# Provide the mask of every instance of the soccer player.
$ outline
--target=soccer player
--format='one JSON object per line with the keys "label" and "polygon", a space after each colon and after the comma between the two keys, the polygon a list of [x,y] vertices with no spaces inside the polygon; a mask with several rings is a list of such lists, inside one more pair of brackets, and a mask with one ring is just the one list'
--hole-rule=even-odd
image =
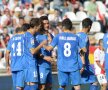
{"label": "soccer player", "polygon": [[[51,63],[50,62],[43,59],[39,59],[38,62],[39,74],[39,78],[40,90],[51,90],[52,82],[52,78]],[[52,40],[52,38],[53,36],[48,32],[49,28],[49,21],[47,16],[43,16],[39,18],[41,19],[40,20],[42,25],[40,31],[40,32],[36,37],[37,42],[40,43],[45,40],[48,40],[49,44]],[[42,47],[40,52],[42,52],[40,53],[44,56],[50,56],[51,58],[51,51],[44,50],[46,49]]]}
{"label": "soccer player", "polygon": [[80,56],[80,53],[78,56],[79,65],[82,73],[81,74],[81,84],[85,84],[89,83],[90,85],[90,90],[97,90],[98,87],[97,86],[96,76],[94,74],[92,67],[90,66],[89,59],[89,39],[87,34],[89,33],[92,23],[92,21],[88,18],[84,19],[82,22],[82,26],[83,28],[81,32],[77,33],[77,34],[80,38],[81,40],[82,38],[82,43],[83,43],[87,50],[85,54],[85,61],[83,61],[83,63],[80,61],[83,60]]}
{"label": "soccer player", "polygon": [[106,33],[103,38],[103,45],[105,53],[105,69],[107,81],[108,81],[108,33]]}
{"label": "soccer player", "polygon": [[[48,42],[44,41],[38,45],[38,42],[37,44],[34,38],[35,33],[39,31],[40,27],[40,19],[38,18],[32,18],[30,22],[30,29],[25,33],[25,37],[24,50],[24,61],[25,59],[24,63],[25,61],[25,67],[24,65],[25,69],[24,72],[25,70],[25,79],[26,79],[25,81],[27,85],[25,86],[24,90],[38,90],[38,81],[37,66],[37,62],[36,55],[42,46]],[[44,56],[43,58],[45,59]]]}
{"label": "soccer player", "polygon": [[75,89],[76,90],[80,90],[81,78],[79,69],[78,60],[78,47],[80,47],[80,48],[84,53],[85,49],[86,48],[84,48],[82,43],[79,37],[71,32],[72,30],[72,22],[68,19],[64,19],[62,22],[63,32],[54,37],[54,38],[51,43],[50,46],[45,46],[43,47],[50,51],[51,50],[56,46],[57,46],[58,50],[57,55],[58,53],[57,64],[58,73],[59,89],[57,90],[65,90],[65,88],[68,83],[69,78],[71,79],[71,83],[72,83]]}
{"label": "soccer player", "polygon": [[104,59],[105,55],[103,47],[103,41],[104,40],[100,39],[98,45],[99,43],[99,47],[94,51],[94,64],[95,70],[95,74],[97,77],[97,79],[99,83],[101,86],[101,90],[106,90],[107,86],[107,81],[105,71],[104,65],[105,61],[105,57]]}
{"label": "soccer player", "polygon": [[[24,84],[24,77],[23,64],[22,66],[23,59],[22,59],[24,51],[23,52],[24,46],[24,36],[22,32],[22,29],[20,28],[16,28],[16,35],[13,36],[8,43],[8,46],[7,47],[5,59],[6,59],[7,72],[9,73],[12,71],[12,73],[13,85],[15,89],[13,90],[23,90]],[[9,58],[10,60],[11,58],[11,65],[9,62]],[[11,71],[10,70],[10,65],[11,67]],[[9,57],[10,55],[10,58]]]}

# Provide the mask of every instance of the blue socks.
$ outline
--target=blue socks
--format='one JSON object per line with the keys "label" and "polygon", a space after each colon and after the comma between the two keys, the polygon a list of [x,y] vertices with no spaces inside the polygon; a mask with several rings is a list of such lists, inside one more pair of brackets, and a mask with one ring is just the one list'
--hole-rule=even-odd
{"label": "blue socks", "polygon": [[90,90],[98,90],[98,86],[96,85],[90,85]]}
{"label": "blue socks", "polygon": [[60,88],[57,90],[64,90],[64,88]]}

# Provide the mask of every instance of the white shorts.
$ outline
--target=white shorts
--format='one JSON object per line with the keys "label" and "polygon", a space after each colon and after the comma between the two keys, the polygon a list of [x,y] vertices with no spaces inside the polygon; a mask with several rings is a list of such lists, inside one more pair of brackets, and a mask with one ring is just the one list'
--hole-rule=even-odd
{"label": "white shorts", "polygon": [[100,85],[107,83],[106,75],[104,74],[99,74],[98,76],[97,74],[97,79]]}

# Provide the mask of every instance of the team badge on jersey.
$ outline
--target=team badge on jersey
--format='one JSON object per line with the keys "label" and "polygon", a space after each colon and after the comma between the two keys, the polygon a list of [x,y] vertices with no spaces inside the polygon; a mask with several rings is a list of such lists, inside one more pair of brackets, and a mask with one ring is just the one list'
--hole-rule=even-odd
{"label": "team badge on jersey", "polygon": [[34,45],[34,39],[31,39],[31,44]]}

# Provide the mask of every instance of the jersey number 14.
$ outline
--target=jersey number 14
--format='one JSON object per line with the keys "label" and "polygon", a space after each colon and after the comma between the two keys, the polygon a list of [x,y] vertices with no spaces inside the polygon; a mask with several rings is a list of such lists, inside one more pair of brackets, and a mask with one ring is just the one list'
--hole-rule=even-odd
{"label": "jersey number 14", "polygon": [[[18,42],[17,46],[15,46],[15,43],[12,44],[13,54],[13,56],[21,56],[21,42]],[[14,48],[16,47],[16,49]]]}

